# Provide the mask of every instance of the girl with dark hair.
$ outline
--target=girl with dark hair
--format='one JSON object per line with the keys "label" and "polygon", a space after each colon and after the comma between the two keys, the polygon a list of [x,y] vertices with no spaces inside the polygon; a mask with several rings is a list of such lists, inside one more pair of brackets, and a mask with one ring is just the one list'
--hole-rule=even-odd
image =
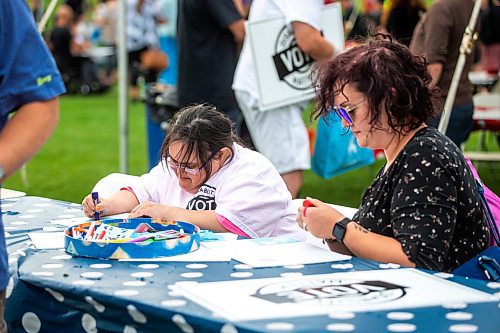
{"label": "girl with dark hair", "polygon": [[359,209],[352,219],[347,218],[330,206],[314,199],[309,199],[313,206],[300,208],[296,221],[317,238],[324,238],[332,250],[351,254],[368,259],[440,271],[451,271],[489,246],[489,233],[483,218],[479,196],[471,173],[461,152],[451,140],[425,124],[435,114],[431,100],[435,93],[429,89],[431,77],[427,70],[424,58],[413,56],[405,45],[387,40],[388,36],[378,35],[366,45],[355,47],[316,67],[315,77],[319,102],[315,115],[324,117],[333,111],[338,115],[344,127],[351,130],[360,146],[384,150],[387,162],[363,194]]}
{"label": "girl with dark hair", "polygon": [[131,212],[130,217],[145,216],[178,220],[193,223],[203,229],[225,232],[229,231],[242,236],[254,238],[286,235],[302,240],[306,234],[295,222],[295,212],[291,204],[291,195],[276,169],[263,155],[243,147],[233,132],[230,120],[211,105],[192,105],[181,110],[173,120],[161,149],[161,162],[148,173],[140,177],[137,183],[131,184],[109,198],[103,200],[95,207],[89,194],[83,201],[84,214],[91,217],[95,210],[100,211],[103,216],[126,212]]}

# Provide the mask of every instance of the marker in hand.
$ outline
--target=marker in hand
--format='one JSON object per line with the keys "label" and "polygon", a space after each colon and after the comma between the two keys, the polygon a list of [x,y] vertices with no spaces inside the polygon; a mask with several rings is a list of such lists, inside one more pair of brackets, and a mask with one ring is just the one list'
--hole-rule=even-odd
{"label": "marker in hand", "polygon": [[97,210],[96,208],[99,202],[98,193],[99,192],[92,192],[92,194],[91,194],[94,205],[94,211],[93,218],[95,221],[100,220],[100,214]]}
{"label": "marker in hand", "polygon": [[[303,208],[303,213],[302,213],[304,217],[306,217],[306,213],[308,208],[310,207],[314,207],[314,206],[310,200],[307,199],[303,201],[303,205],[304,209]],[[303,229],[307,231],[307,225],[305,221],[302,221],[303,225],[302,226]]]}
{"label": "marker in hand", "polygon": [[303,205],[304,209],[303,211],[303,215],[306,216],[306,214],[307,208],[311,207],[315,207],[314,206],[310,201],[306,199],[306,200],[303,201]]}

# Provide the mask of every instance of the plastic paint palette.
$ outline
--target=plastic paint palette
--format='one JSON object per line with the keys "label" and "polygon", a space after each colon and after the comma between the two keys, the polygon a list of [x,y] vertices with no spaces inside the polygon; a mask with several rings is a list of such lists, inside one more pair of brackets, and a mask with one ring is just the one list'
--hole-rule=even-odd
{"label": "plastic paint palette", "polygon": [[[192,252],[198,249],[200,245],[200,228],[187,222],[148,218],[132,218],[128,219],[110,219],[88,222],[72,227],[65,229],[65,251],[75,256],[79,256],[106,259],[129,259],[166,257],[184,254]],[[114,237],[109,239],[87,238],[83,237],[75,230],[104,229],[103,228],[117,230],[126,235],[132,235],[139,230],[144,231],[145,227],[152,229],[141,234],[141,236],[148,235],[152,235],[147,241],[134,241],[134,238],[128,239],[118,237]],[[161,236],[155,238],[156,233]]]}

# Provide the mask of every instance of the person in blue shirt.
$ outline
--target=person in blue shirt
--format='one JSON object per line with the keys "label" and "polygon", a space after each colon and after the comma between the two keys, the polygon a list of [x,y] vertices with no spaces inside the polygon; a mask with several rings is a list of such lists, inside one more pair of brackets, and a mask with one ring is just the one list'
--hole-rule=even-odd
{"label": "person in blue shirt", "polygon": [[[64,84],[49,51],[36,28],[31,12],[24,0],[0,1],[0,48],[1,52],[0,61],[0,184],[32,157],[51,135],[57,125],[59,114],[58,96],[65,92]],[[0,333],[7,331],[4,319],[5,290],[8,283],[9,275],[3,225],[0,216]],[[13,117],[8,116],[14,112]]]}

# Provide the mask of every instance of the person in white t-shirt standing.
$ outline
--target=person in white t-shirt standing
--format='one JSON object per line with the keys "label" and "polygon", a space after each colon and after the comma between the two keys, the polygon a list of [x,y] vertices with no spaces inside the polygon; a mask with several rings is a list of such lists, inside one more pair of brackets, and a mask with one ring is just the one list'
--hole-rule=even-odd
{"label": "person in white t-shirt standing", "polygon": [[[256,73],[248,38],[246,37],[235,73],[233,87],[240,108],[244,116],[256,149],[270,160],[280,173],[293,197],[297,197],[302,186],[303,170],[310,169],[309,138],[301,114],[307,103],[294,104],[264,112],[260,112],[258,108],[258,97]],[[334,49],[331,43],[324,39],[320,31],[320,13],[323,6],[323,0],[313,0],[309,1],[297,0],[254,0],[251,7],[248,22],[284,16],[287,24],[291,25],[299,48],[309,56],[316,60],[330,59],[334,54]]]}
{"label": "person in white t-shirt standing", "polygon": [[142,176],[133,184],[124,184],[124,188],[107,199],[102,199],[95,207],[90,194],[82,202],[85,215],[91,217],[95,210],[101,212],[101,216],[130,212],[130,217],[148,216],[155,218],[164,218],[189,222],[205,229],[222,232],[232,232],[240,236],[256,238],[285,235],[301,240],[305,239],[306,234],[297,224],[295,220],[296,212],[292,206],[291,196],[277,170],[263,155],[241,146],[238,138],[233,134],[231,120],[208,104],[201,104],[183,108],[173,120],[161,149],[161,162],[148,173]]}

